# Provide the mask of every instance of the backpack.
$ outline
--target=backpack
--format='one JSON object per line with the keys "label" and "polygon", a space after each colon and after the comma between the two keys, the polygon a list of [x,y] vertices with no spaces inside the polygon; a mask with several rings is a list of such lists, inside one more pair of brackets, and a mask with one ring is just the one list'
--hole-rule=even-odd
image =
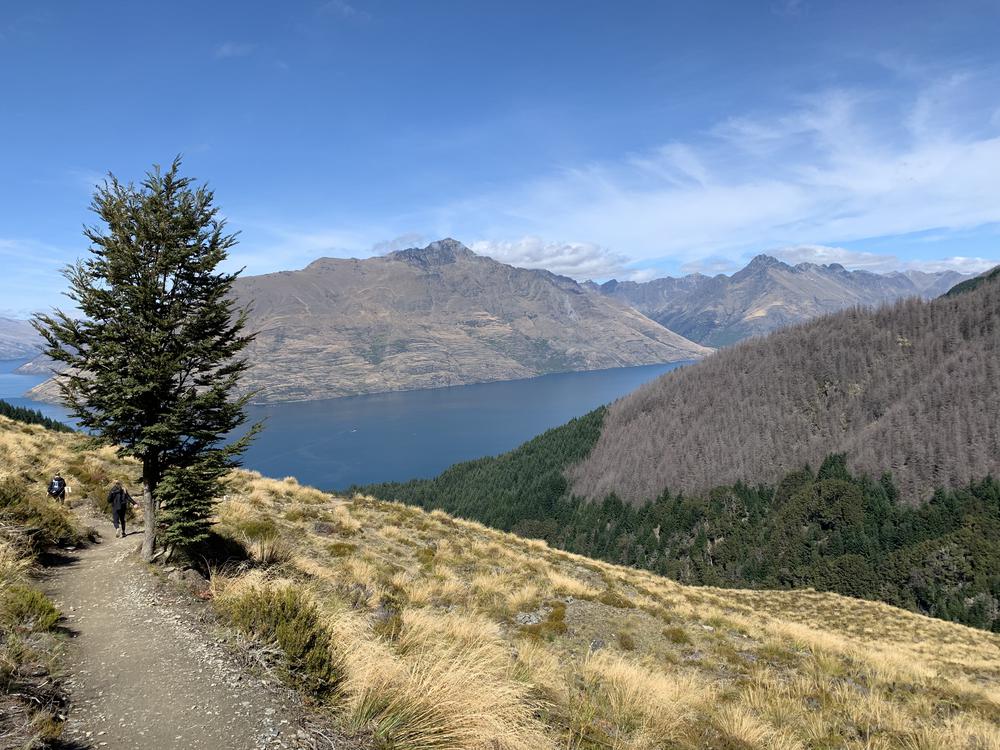
{"label": "backpack", "polygon": [[48,489],[48,494],[53,497],[54,497],[60,494],[63,488],[64,484],[59,478],[53,478],[50,482]]}

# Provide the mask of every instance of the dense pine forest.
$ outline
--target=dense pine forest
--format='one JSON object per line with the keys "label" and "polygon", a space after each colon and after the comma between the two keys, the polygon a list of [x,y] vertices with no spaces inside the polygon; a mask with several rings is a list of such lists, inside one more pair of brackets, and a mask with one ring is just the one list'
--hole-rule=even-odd
{"label": "dense pine forest", "polygon": [[44,416],[40,411],[14,406],[5,401],[0,400],[0,415],[7,417],[16,421],[28,424],[36,424],[52,430],[64,432],[73,432],[72,428],[60,422]]}

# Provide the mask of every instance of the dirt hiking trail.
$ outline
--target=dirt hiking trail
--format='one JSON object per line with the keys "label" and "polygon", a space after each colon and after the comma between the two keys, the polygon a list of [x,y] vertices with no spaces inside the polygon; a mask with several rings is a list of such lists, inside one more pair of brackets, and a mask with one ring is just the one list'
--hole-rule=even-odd
{"label": "dirt hiking trail", "polygon": [[72,706],[62,735],[66,748],[124,750],[262,750],[271,748],[320,749],[349,747],[309,717],[296,694],[270,679],[255,676],[241,666],[234,651],[224,644],[207,606],[172,583],[160,580],[139,560],[136,550],[141,541],[141,532],[114,539],[106,521],[94,519],[94,525],[103,531],[103,542],[57,555],[44,584],[47,593],[62,612],[69,637],[62,667]]}

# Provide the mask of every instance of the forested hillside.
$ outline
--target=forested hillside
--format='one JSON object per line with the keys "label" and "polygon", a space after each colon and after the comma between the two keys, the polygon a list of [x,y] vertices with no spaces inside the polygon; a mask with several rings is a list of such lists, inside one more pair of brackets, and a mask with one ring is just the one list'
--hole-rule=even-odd
{"label": "forested hillside", "polygon": [[72,428],[62,423],[47,417],[43,415],[40,411],[12,405],[5,401],[0,400],[0,415],[7,417],[16,421],[28,424],[36,424],[55,431],[72,432]]}
{"label": "forested hillside", "polygon": [[875,476],[891,470],[906,504],[927,498],[936,486],[961,487],[1000,468],[1000,279],[988,279],[971,291],[926,302],[911,298],[876,310],[851,309],[727,349],[697,365],[669,373],[610,406],[600,438],[590,456],[568,472],[575,493],[598,500],[613,492],[627,502],[640,503],[658,496],[664,489],[698,491],[736,482],[762,483],[807,464],[818,465],[830,452],[844,452],[855,470]]}

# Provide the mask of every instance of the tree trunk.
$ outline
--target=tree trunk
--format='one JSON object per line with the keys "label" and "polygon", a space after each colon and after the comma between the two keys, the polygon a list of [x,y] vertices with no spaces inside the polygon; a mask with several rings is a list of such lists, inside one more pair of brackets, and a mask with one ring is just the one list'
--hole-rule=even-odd
{"label": "tree trunk", "polygon": [[147,562],[153,559],[155,548],[156,522],[156,507],[153,492],[153,482],[148,471],[144,469],[143,476],[143,497],[144,537],[142,547],[142,557]]}

